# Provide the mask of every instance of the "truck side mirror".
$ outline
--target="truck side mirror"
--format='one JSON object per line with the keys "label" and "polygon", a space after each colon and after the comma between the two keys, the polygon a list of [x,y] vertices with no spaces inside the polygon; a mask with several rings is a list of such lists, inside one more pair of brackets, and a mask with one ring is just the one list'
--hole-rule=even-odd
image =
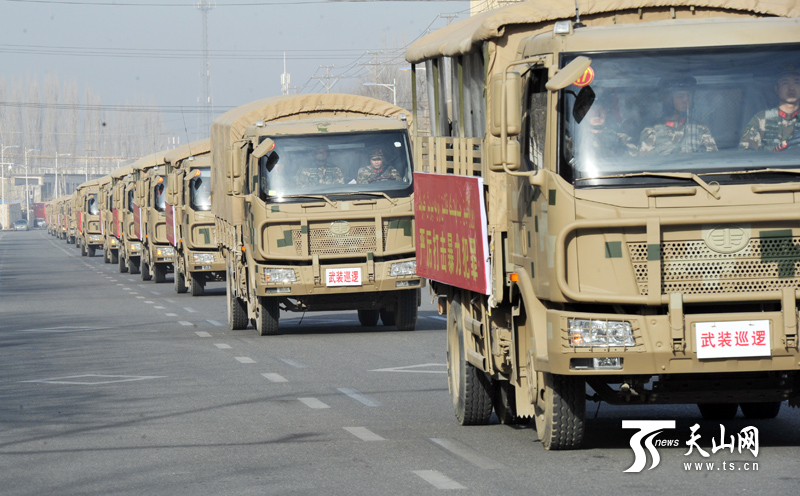
{"label": "truck side mirror", "polygon": [[570,85],[579,79],[586,71],[590,66],[592,62],[590,58],[583,56],[578,56],[563,68],[552,78],[545,85],[546,89],[550,91],[556,91],[564,88]]}
{"label": "truck side mirror", "polygon": [[[493,136],[497,137],[501,137],[502,133],[502,126],[506,127],[507,136],[515,136],[519,134],[521,130],[521,109],[522,101],[521,97],[522,89],[521,77],[519,73],[515,72],[508,72],[504,81],[502,73],[493,75],[490,80],[491,88],[491,122],[490,131]],[[503,122],[502,114],[503,106],[502,97],[504,84],[505,86],[505,106],[506,110],[505,117],[505,122]]]}

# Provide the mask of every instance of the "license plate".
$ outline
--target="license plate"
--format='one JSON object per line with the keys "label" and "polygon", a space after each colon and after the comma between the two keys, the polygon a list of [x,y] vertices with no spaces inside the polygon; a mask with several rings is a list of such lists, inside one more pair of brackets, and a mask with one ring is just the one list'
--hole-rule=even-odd
{"label": "license plate", "polygon": [[343,268],[341,269],[325,269],[326,286],[330,287],[337,286],[362,286],[361,272],[361,268]]}
{"label": "license plate", "polygon": [[698,359],[730,358],[767,356],[771,356],[770,325],[770,320],[756,320],[750,321],[708,322],[695,324],[695,342]]}

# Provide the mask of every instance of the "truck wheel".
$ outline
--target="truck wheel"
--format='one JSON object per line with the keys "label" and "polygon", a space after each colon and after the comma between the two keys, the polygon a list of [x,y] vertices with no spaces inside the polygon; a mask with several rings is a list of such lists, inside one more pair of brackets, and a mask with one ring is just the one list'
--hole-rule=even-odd
{"label": "truck wheel", "polygon": [[490,421],[492,410],[492,392],[493,386],[491,380],[484,372],[479,370],[466,360],[466,354],[464,330],[462,324],[462,309],[460,296],[457,294],[449,306],[447,326],[447,361],[448,385],[457,420],[462,425],[487,425]]}
{"label": "truck wheel", "polygon": [[153,268],[153,272],[155,283],[162,283],[166,282],[167,269],[166,265],[160,264],[154,264]]}
{"label": "truck wheel", "polygon": [[176,293],[182,294],[187,292],[188,288],[187,288],[185,279],[184,275],[179,268],[176,267],[174,274],[174,285]]}
{"label": "truck wheel", "polygon": [[149,281],[153,278],[152,277],[150,270],[150,266],[144,259],[140,259],[140,261],[141,277],[142,281]]}
{"label": "truck wheel", "polygon": [[239,330],[246,329],[249,321],[247,314],[247,309],[243,301],[234,295],[231,286],[233,283],[232,278],[229,277],[226,285],[227,299],[228,322],[231,330]]}
{"label": "truck wheel", "polygon": [[139,274],[140,272],[140,261],[138,260],[134,261],[132,257],[128,257],[127,260],[128,271],[132,274]]}
{"label": "truck wheel", "polygon": [[381,308],[379,312],[380,318],[384,326],[395,326],[395,313],[390,310],[385,308]]}
{"label": "truck wheel", "polygon": [[542,396],[537,400],[535,422],[538,436],[546,450],[565,450],[578,448],[582,444],[585,425],[586,388],[584,379],[577,377],[543,373],[541,377],[543,387]]}
{"label": "truck wheel", "polygon": [[112,264],[117,264],[119,261],[119,251],[109,250],[110,252],[110,259]]}
{"label": "truck wheel", "polygon": [[773,402],[749,403],[743,403],[739,405],[744,416],[749,419],[771,419],[776,417],[780,410],[782,402],[780,401],[775,401]]}
{"label": "truck wheel", "polygon": [[87,249],[87,253],[88,257],[94,257],[96,252],[96,248],[92,246],[89,246]]}
{"label": "truck wheel", "polygon": [[703,403],[697,405],[702,417],[708,420],[729,420],[735,417],[739,406],[735,403]]}
{"label": "truck wheel", "polygon": [[258,297],[256,323],[256,328],[261,336],[278,334],[280,311],[278,298],[270,297]]}
{"label": "truck wheel", "polygon": [[78,241],[77,243],[80,249],[80,253],[82,257],[86,257],[87,256],[87,252],[86,247],[84,243]]}
{"label": "truck wheel", "polygon": [[122,256],[118,256],[118,262],[119,272],[122,273],[127,273],[128,269],[125,258]]}
{"label": "truck wheel", "polygon": [[103,253],[103,260],[105,264],[111,263],[110,257],[110,253],[108,249],[104,248]]}
{"label": "truck wheel", "polygon": [[398,330],[403,331],[414,331],[417,321],[417,289],[399,291],[397,309],[395,316],[395,322]]}
{"label": "truck wheel", "polygon": [[191,280],[190,279],[191,288],[191,296],[200,296],[204,294],[204,288],[203,281],[200,276],[195,274],[190,274]]}
{"label": "truck wheel", "polygon": [[378,310],[366,309],[368,310],[357,310],[358,317],[360,324],[364,327],[371,327],[376,326],[380,315]]}

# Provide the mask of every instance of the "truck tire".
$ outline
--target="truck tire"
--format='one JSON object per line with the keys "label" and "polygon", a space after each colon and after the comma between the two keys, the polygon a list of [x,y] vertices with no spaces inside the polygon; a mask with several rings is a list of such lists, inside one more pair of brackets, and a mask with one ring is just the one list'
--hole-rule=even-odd
{"label": "truck tire", "polygon": [[184,275],[180,269],[176,267],[174,274],[174,286],[176,293],[182,294],[187,292],[188,290],[185,279]]}
{"label": "truck tire", "polygon": [[487,425],[490,421],[492,410],[493,385],[490,379],[483,371],[479,370],[466,360],[465,336],[462,321],[462,308],[460,296],[456,295],[448,308],[447,335],[447,361],[448,385],[456,417],[460,425]]}
{"label": "truck tire", "polygon": [[87,247],[87,256],[90,257],[94,257],[96,252],[96,248],[94,246],[91,246]]}
{"label": "truck tire", "polygon": [[82,257],[86,257],[87,255],[87,250],[85,244],[79,241],[77,242],[79,249],[80,247],[80,253]]}
{"label": "truck tire", "polygon": [[134,261],[132,257],[128,257],[127,260],[128,271],[133,275],[141,273],[140,272],[140,260],[142,259]]}
{"label": "truck tire", "polygon": [[111,250],[109,250],[110,254],[110,259],[112,264],[117,264],[119,261],[119,251]]}
{"label": "truck tire", "polygon": [[776,417],[780,410],[782,402],[780,401],[775,401],[773,402],[747,403],[741,403],[740,406],[744,416],[749,419],[772,419]]}
{"label": "truck tire", "polygon": [[154,264],[153,269],[153,274],[155,283],[162,283],[166,282],[167,266],[162,264]]}
{"label": "truck tire", "polygon": [[141,260],[140,258],[140,263],[141,277],[142,281],[149,281],[153,278],[152,277],[149,264],[142,258]]}
{"label": "truck tire", "polygon": [[516,415],[516,398],[515,387],[507,381],[495,382],[493,404],[495,413],[501,424],[508,425],[528,423],[526,419],[521,418]]}
{"label": "truck tire", "polygon": [[199,275],[195,274],[190,274],[191,296],[202,296],[204,293],[204,288],[203,281]]}
{"label": "truck tire", "polygon": [[273,335],[278,333],[280,312],[279,303],[278,298],[272,297],[258,297],[256,324],[256,328],[261,336]]}
{"label": "truck tire", "polygon": [[119,272],[122,273],[127,273],[128,269],[125,258],[122,256],[118,256],[118,262]]}
{"label": "truck tire", "polygon": [[357,310],[358,317],[360,324],[364,327],[371,327],[376,326],[379,319],[380,314],[378,310],[373,310],[370,309],[366,310]]}
{"label": "truck tire", "polygon": [[395,313],[395,323],[399,331],[414,331],[417,321],[417,289],[410,290],[403,290],[399,292],[397,306],[397,310]]}
{"label": "truck tire", "polygon": [[110,250],[104,248],[103,253],[103,260],[105,264],[107,264],[111,263]]}
{"label": "truck tire", "polygon": [[579,448],[582,443],[585,427],[586,388],[584,378],[543,373],[542,384],[544,388],[543,397],[537,402],[535,422],[538,436],[546,450],[566,450]]}
{"label": "truck tire", "polygon": [[228,282],[226,285],[228,322],[231,330],[241,330],[246,329],[249,322],[247,314],[247,309],[244,304],[244,302],[234,295],[231,286],[233,283],[232,277],[228,277]]}
{"label": "truck tire", "polygon": [[390,310],[385,308],[381,308],[379,312],[380,318],[384,326],[395,326],[395,316],[394,312]]}
{"label": "truck tire", "polygon": [[702,403],[697,405],[703,419],[710,420],[729,420],[735,417],[739,406],[735,403]]}

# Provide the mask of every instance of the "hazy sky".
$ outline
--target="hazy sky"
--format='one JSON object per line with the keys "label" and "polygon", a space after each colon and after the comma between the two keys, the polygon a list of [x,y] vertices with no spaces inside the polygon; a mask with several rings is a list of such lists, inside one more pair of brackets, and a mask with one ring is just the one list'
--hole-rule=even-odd
{"label": "hazy sky", "polygon": [[[99,94],[104,105],[120,105],[134,98],[152,100],[159,106],[197,107],[202,90],[202,17],[193,0],[0,0],[0,74],[10,81],[37,75],[41,83],[47,73],[56,73],[61,81],[74,79],[81,90],[88,85]],[[208,42],[211,72],[211,95],[219,111],[280,93],[284,50],[292,86],[302,87],[302,93],[326,91],[322,81],[311,78],[326,75],[321,66],[334,66],[330,74],[356,77],[371,74],[374,67],[363,65],[375,61],[371,52],[406,45],[429,29],[434,30],[448,24],[439,14],[469,16],[469,1],[343,1],[219,0],[208,14]],[[182,128],[180,113],[166,113],[167,126]],[[341,79],[331,91],[343,90],[358,79]],[[396,77],[409,77],[404,72]]]}

